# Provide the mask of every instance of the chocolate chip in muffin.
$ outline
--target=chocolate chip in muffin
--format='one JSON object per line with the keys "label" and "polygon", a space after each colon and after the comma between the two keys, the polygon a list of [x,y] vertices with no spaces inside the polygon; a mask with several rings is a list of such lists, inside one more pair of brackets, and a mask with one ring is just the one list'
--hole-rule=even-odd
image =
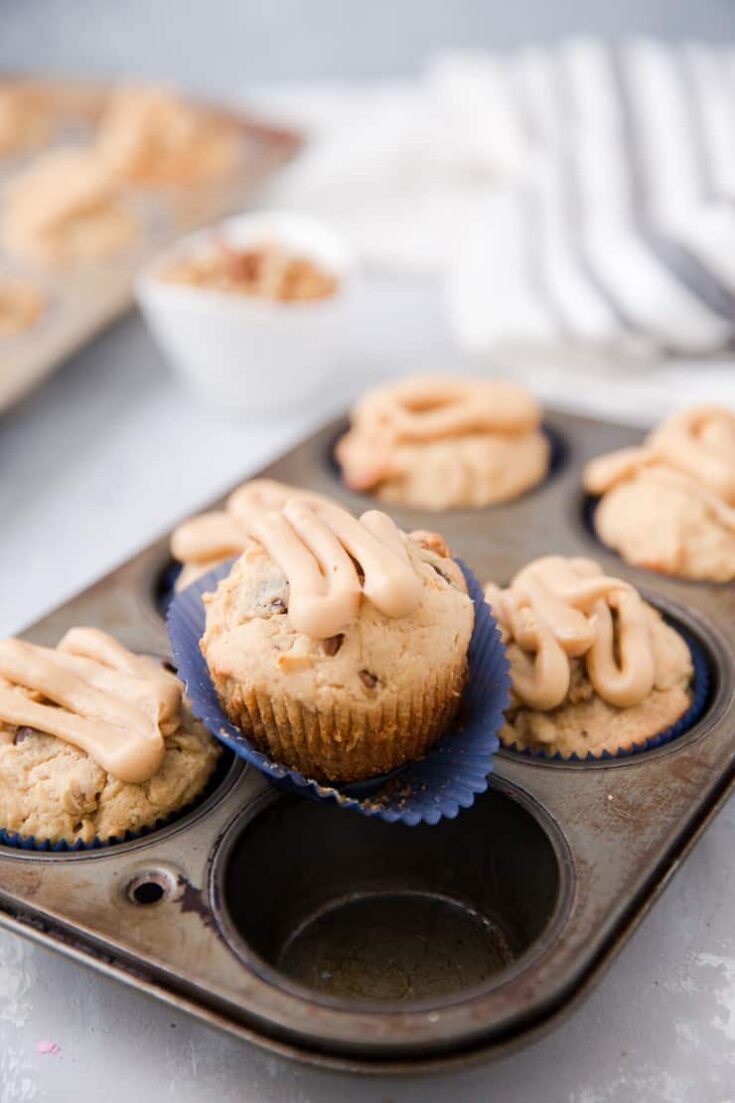
{"label": "chocolate chip in muffin", "polygon": [[452,581],[447,574],[443,571],[435,564],[429,564],[434,570],[444,581],[450,585],[453,585]]}
{"label": "chocolate chip in muffin", "polygon": [[322,641],[322,646],[324,651],[327,656],[332,657],[336,655],[340,649],[344,640],[344,634],[340,633],[331,637],[327,638]]}
{"label": "chocolate chip in muffin", "polygon": [[13,745],[17,745],[23,742],[31,733],[31,729],[26,726],[17,729],[13,738]]}
{"label": "chocolate chip in muffin", "polygon": [[360,679],[365,687],[370,690],[375,688],[378,683],[378,679],[376,675],[366,670],[360,670],[359,675]]}

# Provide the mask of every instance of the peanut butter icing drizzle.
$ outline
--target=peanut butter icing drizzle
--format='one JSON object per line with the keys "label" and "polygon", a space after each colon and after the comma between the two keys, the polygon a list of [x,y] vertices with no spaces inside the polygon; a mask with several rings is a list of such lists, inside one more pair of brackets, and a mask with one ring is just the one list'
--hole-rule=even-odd
{"label": "peanut butter icing drizzle", "polygon": [[533,398],[523,389],[510,381],[428,376],[411,378],[400,383],[377,388],[365,396],[355,407],[352,420],[355,428],[401,443],[433,441],[475,433],[494,432],[517,434],[531,431],[538,427],[540,415]]}
{"label": "peanut butter icing drizzle", "polygon": [[490,584],[486,589],[486,598],[500,624],[525,655],[522,665],[513,665],[513,684],[516,695],[526,706],[543,712],[563,704],[570,687],[572,658],[583,658],[588,676],[597,694],[614,707],[625,708],[640,703],[652,692],[655,675],[655,663],[649,615],[643,600],[629,584],[605,575],[597,563],[588,559],[547,556],[530,563],[518,573],[506,590]]}
{"label": "peanut butter icing drizzle", "polygon": [[645,468],[653,469],[698,490],[724,524],[735,530],[735,416],[735,412],[713,405],[702,405],[673,415],[652,432],[641,447],[623,449],[593,460],[586,466],[584,479],[586,489],[595,494],[603,494],[616,485],[630,479]]}
{"label": "peanut butter icing drizzle", "polygon": [[316,496],[274,480],[256,479],[245,483],[234,491],[227,500],[225,509],[201,514],[181,524],[173,533],[171,543],[172,553],[177,560],[186,564],[213,564],[230,556],[239,554],[247,547],[248,537],[243,520],[253,510],[265,509],[278,510],[290,500],[303,496],[312,498]]}
{"label": "peanut butter icing drizzle", "polygon": [[181,688],[177,678],[163,669],[154,659],[134,655],[106,633],[92,628],[74,628],[68,631],[54,650],[13,638],[0,641],[0,723],[17,727],[26,726],[57,737],[82,750],[109,773],[125,782],[141,783],[151,778],[160,769],[165,751],[164,736],[177,730],[180,722]]}
{"label": "peanut butter icing drizzle", "polygon": [[274,510],[255,505],[247,506],[240,500],[239,518],[248,535],[262,544],[284,573],[289,583],[289,617],[295,630],[316,639],[327,638],[345,630],[357,617],[363,596],[385,615],[394,619],[407,615],[420,604],[422,593],[421,583],[410,561],[401,532],[387,515],[379,511],[367,511],[358,520],[336,504],[320,497],[301,495],[287,501],[280,509]]}

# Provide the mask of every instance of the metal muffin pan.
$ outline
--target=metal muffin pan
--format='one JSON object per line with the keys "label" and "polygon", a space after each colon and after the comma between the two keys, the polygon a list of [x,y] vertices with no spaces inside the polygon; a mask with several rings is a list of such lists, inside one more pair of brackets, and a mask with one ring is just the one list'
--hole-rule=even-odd
{"label": "metal muffin pan", "polygon": [[[639,432],[599,421],[549,413],[549,426],[564,444],[564,461],[543,485],[505,506],[431,514],[397,508],[390,511],[405,529],[437,527],[480,578],[506,581],[529,559],[548,552],[591,555],[632,583],[700,640],[711,662],[712,688],[707,711],[693,729],[661,748],[628,757],[589,763],[547,762],[501,750],[488,791],[456,819],[430,827],[391,825],[281,793],[254,771],[235,762],[216,791],[186,816],[145,838],[87,853],[45,854],[0,848],[0,922],[263,1046],[300,1059],[356,1071],[416,1071],[499,1054],[550,1027],[581,998],[667,883],[688,850],[729,793],[735,776],[735,587],[682,582],[628,567],[598,543],[585,523],[580,471],[586,458],[640,440]],[[97,624],[140,652],[168,654],[160,598],[172,575],[166,537],[30,628],[27,638],[52,645],[73,624]],[[265,475],[336,496],[356,510],[371,500],[344,490],[331,458],[336,421],[262,471]]]}

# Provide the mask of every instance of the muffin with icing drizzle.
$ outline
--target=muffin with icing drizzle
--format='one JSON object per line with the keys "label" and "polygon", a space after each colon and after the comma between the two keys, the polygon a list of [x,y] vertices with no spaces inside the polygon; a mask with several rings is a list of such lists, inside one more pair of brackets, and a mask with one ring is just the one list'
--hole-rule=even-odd
{"label": "muffin with icing drizzle", "polygon": [[337,444],[336,455],[348,488],[373,494],[383,501],[426,510],[439,511],[455,507],[481,507],[515,498],[545,479],[551,455],[548,441],[541,429],[541,412],[529,392],[509,381],[448,376],[409,378],[368,391],[352,410],[350,429]]}
{"label": "muffin with icing drizzle", "polygon": [[12,180],[6,191],[0,218],[0,238],[9,252],[31,262],[53,267],[110,258],[131,244],[139,234],[139,227],[113,178],[99,157],[86,148],[71,147],[45,151]]}
{"label": "muffin with icing drizzle", "polygon": [[548,556],[532,561],[518,573],[506,589],[489,583],[485,595],[500,628],[511,665],[512,699],[500,737],[506,746],[582,758],[628,750],[669,729],[686,713],[692,702],[693,663],[688,644],[628,582],[606,576],[598,564],[589,559]]}
{"label": "muffin with icing drizzle", "polygon": [[245,519],[253,508],[278,509],[290,499],[301,496],[316,497],[313,494],[274,480],[263,478],[245,482],[230,494],[223,509],[199,514],[183,522],[174,530],[171,540],[171,554],[182,568],[175,585],[176,591],[181,590],[228,558],[241,554],[252,542],[248,535]]}
{"label": "muffin with icing drizzle", "polygon": [[213,772],[220,752],[217,742],[191,715],[182,696],[182,684],[154,658],[132,654],[108,634],[92,628],[72,628],[53,649],[16,639],[0,640],[0,828],[36,842],[90,843],[96,840],[106,842],[153,825],[192,802],[203,791]]}
{"label": "muffin with icing drizzle", "polygon": [[229,176],[237,166],[241,143],[236,124],[225,113],[189,102],[175,92],[161,87],[128,85],[119,88],[113,95],[100,123],[97,141],[99,155],[115,175],[133,184],[154,187],[213,183]]}
{"label": "muffin with icing drizzle", "polygon": [[273,510],[254,505],[240,516],[250,544],[214,593],[205,595],[207,625],[200,645],[223,709],[259,750],[316,781],[344,782],[373,777],[422,757],[453,719],[466,681],[468,649],[474,622],[474,610],[461,573],[441,539],[434,534],[401,532],[385,513],[368,511],[359,520],[328,499],[302,495]]}
{"label": "muffin with icing drizzle", "polygon": [[627,448],[589,461],[584,472],[584,489],[601,498],[594,514],[594,526],[601,540],[632,564],[682,578],[717,581],[735,581],[735,412],[713,405],[702,405],[673,415],[649,435],[641,447]]}

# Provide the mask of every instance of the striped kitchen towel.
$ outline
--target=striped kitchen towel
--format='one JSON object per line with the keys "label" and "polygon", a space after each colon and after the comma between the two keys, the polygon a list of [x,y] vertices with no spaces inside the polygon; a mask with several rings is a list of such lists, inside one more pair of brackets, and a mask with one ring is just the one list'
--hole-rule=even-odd
{"label": "striped kitchen towel", "polygon": [[350,239],[368,263],[379,268],[445,273],[452,326],[465,352],[539,355],[579,349],[587,362],[592,353],[641,356],[715,354],[732,347],[735,330],[735,48],[635,40],[613,47],[588,38],[506,52],[452,51],[433,58],[420,80],[281,89],[280,106],[313,137],[306,154],[283,178],[275,199],[330,218]]}
{"label": "striped kitchen towel", "polygon": [[487,190],[483,212],[469,228],[449,270],[449,300],[456,331],[464,348],[476,354],[513,346],[534,353],[568,343],[590,352],[596,349],[637,353],[709,354],[731,347],[735,330],[735,51],[694,45],[670,46],[650,41],[634,41],[613,49],[595,41],[573,40],[554,48],[529,48],[503,59],[486,58],[485,65],[500,67],[529,150],[525,170],[509,188]]}

